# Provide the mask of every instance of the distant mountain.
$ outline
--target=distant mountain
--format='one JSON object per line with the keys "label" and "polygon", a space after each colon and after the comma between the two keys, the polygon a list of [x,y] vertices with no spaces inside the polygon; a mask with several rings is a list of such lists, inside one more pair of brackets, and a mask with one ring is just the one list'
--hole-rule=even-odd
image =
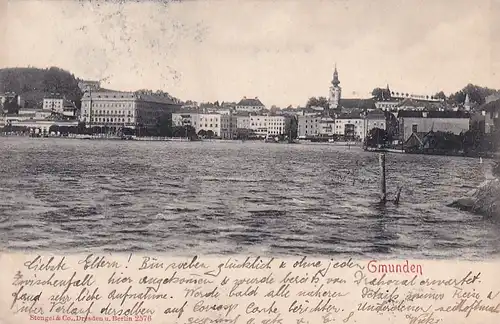
{"label": "distant mountain", "polygon": [[27,68],[8,68],[0,69],[0,93],[13,92],[20,94],[25,101],[27,106],[35,106],[41,102],[46,94],[54,93],[58,93],[75,102],[79,104],[82,93],[78,85],[78,79],[72,73],[56,67],[51,67],[47,69],[42,69],[29,67]]}

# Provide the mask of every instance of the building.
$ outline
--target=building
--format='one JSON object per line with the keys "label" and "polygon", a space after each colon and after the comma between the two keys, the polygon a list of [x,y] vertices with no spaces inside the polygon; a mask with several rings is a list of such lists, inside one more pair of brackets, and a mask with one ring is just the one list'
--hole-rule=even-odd
{"label": "building", "polygon": [[42,109],[45,110],[53,111],[58,113],[62,113],[63,112],[64,100],[63,96],[62,96],[58,94],[51,94],[51,95],[44,97],[43,102]]}
{"label": "building", "polygon": [[11,121],[9,124],[10,126],[20,128],[24,128],[31,133],[35,133],[48,134],[50,133],[50,128],[54,126],[63,127],[78,127],[78,121],[73,119],[62,119],[56,118],[52,119],[50,118],[35,120],[21,120]]}
{"label": "building", "polygon": [[401,102],[396,100],[390,100],[386,101],[378,101],[375,103],[375,107],[378,109],[385,111],[392,111],[397,110]]}
{"label": "building", "polygon": [[320,127],[319,134],[321,136],[332,137],[335,133],[335,121],[332,117],[328,116],[322,116],[319,123],[319,129]]}
{"label": "building", "polygon": [[232,139],[236,124],[236,117],[231,114],[205,113],[172,113],[172,125],[177,127],[182,126],[192,126],[198,134],[205,132],[212,132],[214,137],[225,139]]}
{"label": "building", "polygon": [[9,118],[12,120],[36,120],[45,119],[54,114],[54,112],[50,110],[39,109],[35,108],[20,108],[17,115],[13,115]]}
{"label": "building", "polygon": [[500,99],[492,101],[483,104],[478,110],[481,115],[480,122],[484,123],[484,133],[492,133],[500,127]]}
{"label": "building", "polygon": [[298,116],[298,126],[297,130],[298,138],[303,139],[318,136],[320,133],[321,126],[320,128],[321,115],[316,113],[317,114],[307,114]]}
{"label": "building", "polygon": [[76,117],[77,111],[76,105],[72,102],[66,99],[62,96],[58,94],[52,94],[43,98],[42,109],[46,111],[50,111],[58,113],[70,117]]}
{"label": "building", "polygon": [[390,91],[389,86],[390,85],[387,85],[387,89],[388,89],[391,95],[391,100],[401,101],[405,99],[411,99],[424,102],[433,103],[437,103],[442,102],[445,100],[443,99],[437,98],[431,95],[423,95],[399,92]]}
{"label": "building", "polygon": [[265,115],[237,115],[237,129],[247,129],[252,131],[256,135],[260,137],[265,137],[268,135],[288,135],[290,131],[291,116],[285,115],[279,115],[275,116]]}
{"label": "building", "polygon": [[154,94],[150,92],[129,92],[107,91],[100,91],[96,92],[87,92],[83,94],[81,108],[80,121],[85,123],[87,127],[107,127],[115,131],[121,128],[140,129],[156,127],[157,122],[162,118],[166,118],[171,119],[172,113],[180,109],[180,104],[174,101],[171,97],[164,95]]}
{"label": "building", "polygon": [[485,104],[487,104],[494,101],[500,100],[500,92],[493,94],[486,97],[485,100]]}
{"label": "building", "polygon": [[262,110],[266,109],[266,108],[262,102],[256,96],[254,99],[250,99],[246,97],[245,97],[237,103],[235,107],[236,112],[252,112],[256,113],[261,111]]}
{"label": "building", "polygon": [[371,111],[366,113],[365,120],[366,130],[368,134],[372,129],[373,129],[377,128],[385,130],[387,130],[387,125],[386,116],[382,110],[374,110],[376,111]]}
{"label": "building", "polygon": [[439,132],[450,132],[457,135],[470,129],[470,116],[469,112],[463,111],[399,111],[398,115],[399,129],[401,139],[406,142],[408,140],[412,133],[431,132],[429,131]]}
{"label": "building", "polygon": [[[270,135],[289,135],[290,129],[290,123],[291,119],[289,116],[283,115],[279,115],[275,116],[267,116],[267,134]],[[265,121],[266,123],[266,118]]]}
{"label": "building", "polygon": [[341,87],[339,86],[340,82],[338,77],[338,73],[337,68],[335,63],[335,68],[334,70],[333,77],[329,91],[329,108],[332,109],[336,109],[339,107],[341,96]]}
{"label": "building", "polygon": [[335,119],[335,134],[340,136],[344,136],[348,138],[363,140],[366,136],[365,120],[361,114],[355,113],[347,113],[338,115]]}

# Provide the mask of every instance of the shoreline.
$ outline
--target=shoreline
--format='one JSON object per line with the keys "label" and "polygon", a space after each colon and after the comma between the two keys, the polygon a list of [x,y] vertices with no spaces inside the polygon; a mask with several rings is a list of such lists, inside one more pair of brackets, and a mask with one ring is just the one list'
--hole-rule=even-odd
{"label": "shoreline", "polygon": [[0,134],[0,138],[6,137],[17,138],[21,137],[35,139],[52,139],[75,140],[122,141],[151,142],[189,142],[242,143],[248,142],[252,143],[281,144],[322,145],[328,145],[340,147],[357,148],[362,148],[365,152],[378,153],[388,153],[412,155],[443,156],[470,158],[476,158],[491,159],[500,158],[500,152],[492,152],[470,155],[466,155],[454,152],[450,153],[442,152],[409,152],[401,149],[381,148],[376,148],[364,147],[362,143],[356,142],[347,142],[343,141],[335,142],[315,142],[303,140],[297,140],[291,143],[287,142],[266,142],[262,139],[243,140],[239,139],[193,139],[181,137],[141,137],[129,136],[125,137],[104,135],[99,136],[93,135],[74,134],[69,136],[36,136],[8,134]]}

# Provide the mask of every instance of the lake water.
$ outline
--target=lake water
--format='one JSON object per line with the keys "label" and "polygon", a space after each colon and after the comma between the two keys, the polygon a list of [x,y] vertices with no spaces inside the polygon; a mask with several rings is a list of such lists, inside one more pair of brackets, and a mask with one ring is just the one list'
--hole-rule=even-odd
{"label": "lake water", "polygon": [[376,257],[451,258],[484,259],[500,252],[500,225],[497,221],[446,207],[453,200],[468,193],[484,180],[484,174],[490,160],[481,165],[477,159],[451,157],[387,154],[388,187],[389,197],[393,197],[398,185],[403,186],[400,205],[378,206],[378,155],[359,149],[322,144],[314,145],[291,145],[250,142],[158,142],[102,141],[0,137],[0,247],[4,249],[33,249],[73,251],[166,251],[176,254],[226,254],[235,253],[333,255],[341,254]]}

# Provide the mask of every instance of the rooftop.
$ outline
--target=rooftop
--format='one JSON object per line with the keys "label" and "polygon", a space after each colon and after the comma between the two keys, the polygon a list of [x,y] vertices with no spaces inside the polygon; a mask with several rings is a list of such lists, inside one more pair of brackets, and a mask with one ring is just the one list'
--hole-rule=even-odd
{"label": "rooftop", "polygon": [[338,119],[363,119],[362,114],[354,112],[350,112],[352,113],[344,113],[340,114],[335,118]]}
{"label": "rooftop", "polygon": [[339,105],[344,108],[351,108],[370,109],[375,109],[375,100],[372,98],[368,99],[350,98],[346,98],[344,99],[340,99]]}
{"label": "rooftop", "polygon": [[498,100],[491,101],[489,102],[484,104],[477,109],[482,110],[489,112],[494,112],[500,111],[500,99],[496,99]]}
{"label": "rooftop", "polygon": [[382,110],[378,109],[377,110],[369,111],[366,116],[367,119],[384,119],[386,118],[386,114]]}
{"label": "rooftop", "polygon": [[92,98],[124,98],[135,99],[148,102],[165,103],[165,104],[180,105],[180,104],[174,101],[171,96],[164,95],[160,95],[152,93],[136,92],[109,91],[98,91],[90,93],[84,93],[83,97],[88,98],[92,95]]}
{"label": "rooftop", "polygon": [[237,106],[243,106],[256,107],[264,106],[264,104],[256,97],[253,99],[244,97],[244,98],[237,103]]}
{"label": "rooftop", "polygon": [[470,119],[470,113],[466,111],[410,111],[403,111],[403,110],[398,112],[398,118],[440,118],[465,118]]}

